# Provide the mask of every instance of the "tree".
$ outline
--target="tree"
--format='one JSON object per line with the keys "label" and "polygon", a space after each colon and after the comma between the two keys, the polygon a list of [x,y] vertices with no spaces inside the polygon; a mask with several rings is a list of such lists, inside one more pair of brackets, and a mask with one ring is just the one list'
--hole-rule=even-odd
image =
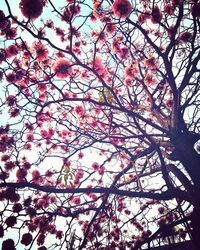
{"label": "tree", "polygon": [[[132,0],[68,0],[64,1],[42,0],[27,0],[15,1],[3,0],[3,8],[0,12],[1,46],[0,56],[1,104],[0,150],[1,154],[0,183],[1,216],[0,237],[3,237],[2,249],[16,249],[22,245],[32,249],[138,249],[155,245],[161,240],[162,244],[191,239],[199,250],[200,246],[200,202],[199,197],[200,187],[199,104],[200,12],[200,4],[195,0],[150,0],[146,1]],[[8,230],[18,234],[18,239],[7,236]]]}

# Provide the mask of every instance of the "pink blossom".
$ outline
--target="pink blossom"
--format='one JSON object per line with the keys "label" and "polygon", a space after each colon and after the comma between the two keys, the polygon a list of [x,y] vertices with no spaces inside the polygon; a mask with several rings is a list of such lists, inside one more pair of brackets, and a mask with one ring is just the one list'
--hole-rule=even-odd
{"label": "pink blossom", "polygon": [[72,201],[75,205],[79,205],[81,202],[81,201],[80,197],[74,197]]}
{"label": "pink blossom", "polygon": [[114,14],[118,17],[122,18],[126,18],[130,15],[132,6],[130,2],[127,0],[115,0],[113,6]]}
{"label": "pink blossom", "polygon": [[100,163],[95,162],[92,164],[92,168],[95,170],[98,170],[100,165],[98,164]]}

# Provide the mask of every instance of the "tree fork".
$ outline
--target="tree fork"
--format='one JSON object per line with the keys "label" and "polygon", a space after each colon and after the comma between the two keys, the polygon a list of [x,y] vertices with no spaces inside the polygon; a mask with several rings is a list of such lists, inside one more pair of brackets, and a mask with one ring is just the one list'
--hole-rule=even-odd
{"label": "tree fork", "polygon": [[171,139],[175,148],[173,154],[175,157],[175,159],[179,160],[183,165],[186,170],[190,176],[192,181],[193,181],[194,186],[194,190],[198,191],[200,188],[200,155],[195,151],[194,146],[195,141],[194,140],[192,136],[187,134],[182,134],[178,136],[175,136],[177,137]]}

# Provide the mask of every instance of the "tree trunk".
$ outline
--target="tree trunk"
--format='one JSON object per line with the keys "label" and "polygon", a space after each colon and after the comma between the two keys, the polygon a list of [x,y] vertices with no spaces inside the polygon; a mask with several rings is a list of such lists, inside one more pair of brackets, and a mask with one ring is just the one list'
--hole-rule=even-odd
{"label": "tree trunk", "polygon": [[197,250],[199,250],[200,248],[200,155],[195,151],[194,146],[195,142],[196,142],[193,137],[194,136],[183,134],[182,134],[176,138],[173,142],[173,143],[175,150],[174,152],[176,157],[182,164],[188,173],[193,183],[193,192],[192,196],[194,203],[193,202],[194,207],[193,212],[191,218],[191,225],[192,229],[191,234],[195,245]]}
{"label": "tree trunk", "polygon": [[199,250],[200,248],[200,209],[195,207],[192,214],[191,223],[192,228],[191,233],[193,240],[195,247],[196,245],[196,250]]}
{"label": "tree trunk", "polygon": [[172,139],[175,150],[175,154],[177,158],[182,164],[190,176],[192,181],[194,185],[194,189],[197,191],[200,191],[200,155],[195,151],[194,146],[195,141],[194,140],[191,135],[182,134],[179,136],[175,138],[177,139]]}

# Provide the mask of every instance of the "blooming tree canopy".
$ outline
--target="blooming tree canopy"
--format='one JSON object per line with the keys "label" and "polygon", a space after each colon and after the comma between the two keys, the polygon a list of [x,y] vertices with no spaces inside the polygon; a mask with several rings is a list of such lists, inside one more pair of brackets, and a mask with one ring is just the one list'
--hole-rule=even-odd
{"label": "blooming tree canopy", "polygon": [[200,172],[199,89],[200,69],[199,65],[200,51],[200,3],[196,0],[150,0],[146,1],[134,0],[22,0],[18,1],[2,0],[2,9],[0,13],[0,113],[1,118],[0,135],[0,194],[1,208],[0,238],[3,250],[25,249],[92,249],[145,249],[162,244],[191,240],[198,250],[200,246]]}

